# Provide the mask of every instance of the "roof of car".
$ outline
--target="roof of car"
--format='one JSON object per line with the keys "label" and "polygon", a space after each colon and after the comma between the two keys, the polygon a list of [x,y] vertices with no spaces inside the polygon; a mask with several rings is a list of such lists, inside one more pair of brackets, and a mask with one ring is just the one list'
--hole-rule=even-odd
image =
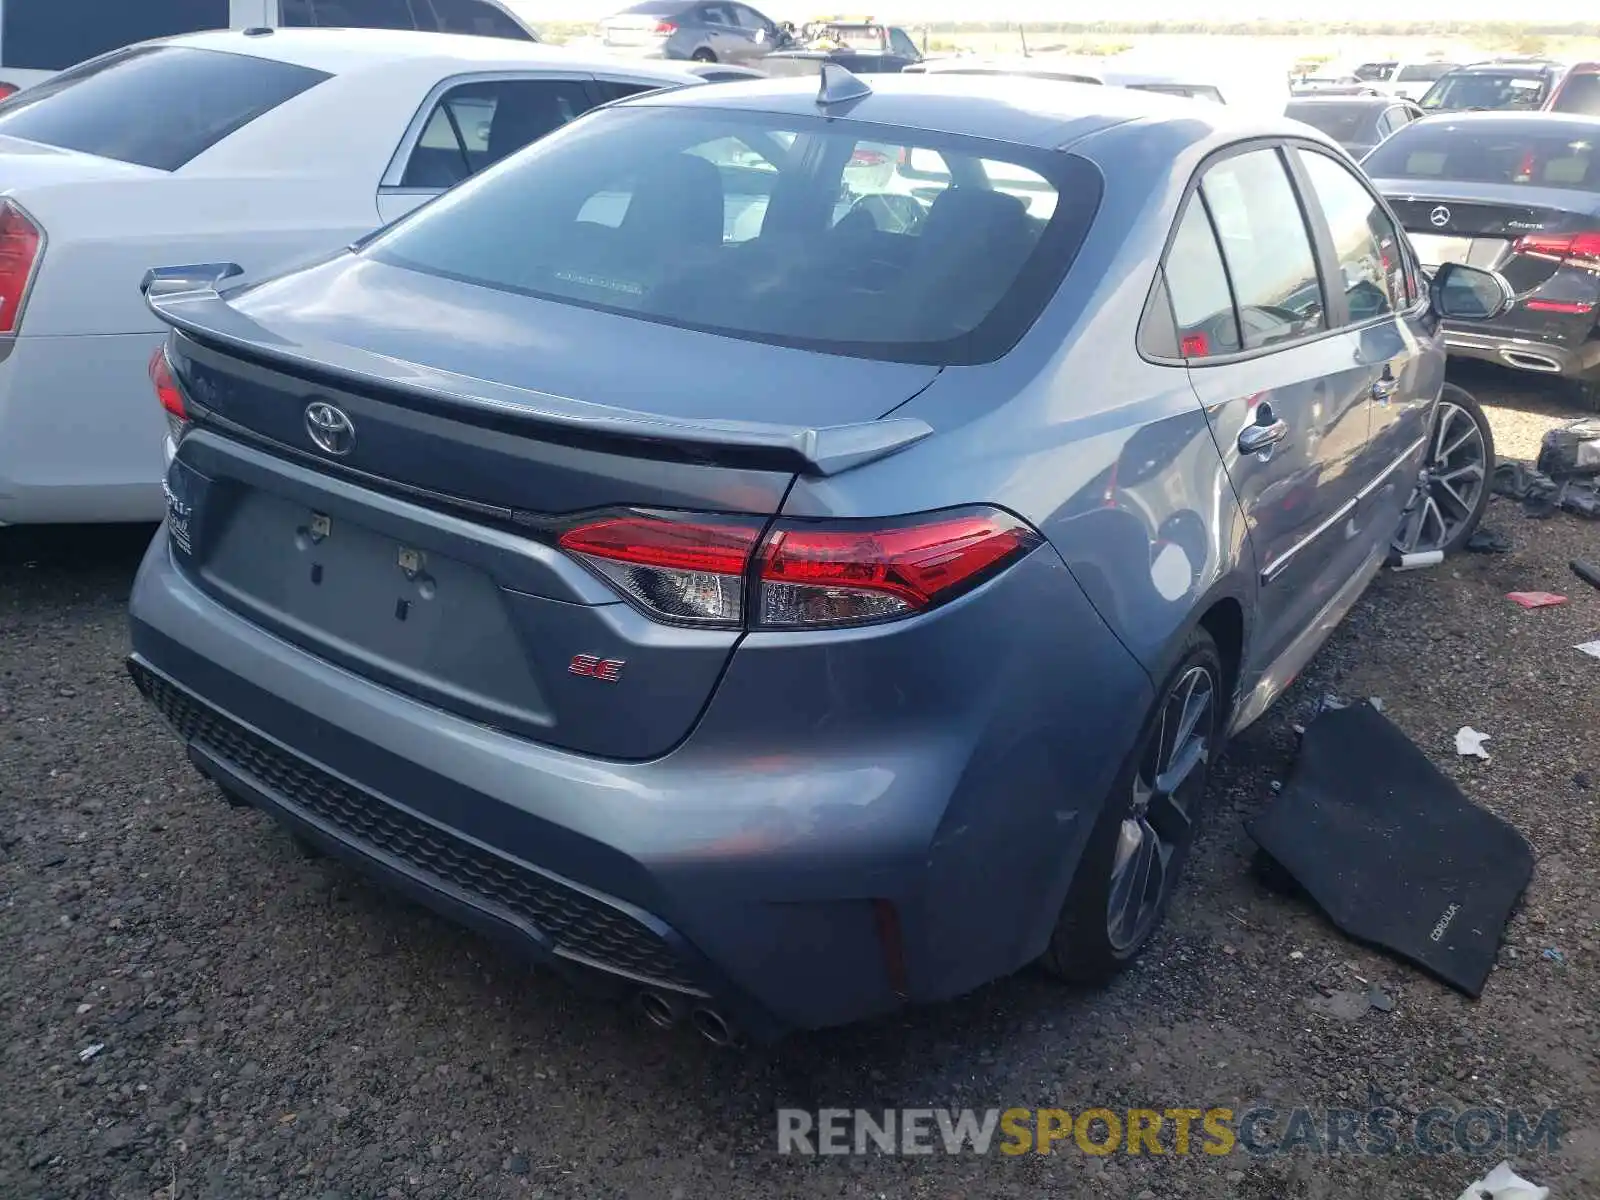
{"label": "roof of car", "polygon": [[[1010,76],[894,73],[867,77],[871,93],[859,99],[830,105],[827,114],[869,123],[994,140],[1043,149],[1056,149],[1111,127],[1133,123],[1167,126],[1193,143],[1227,131],[1243,136],[1283,132],[1288,119],[1264,118],[1245,110],[1137,90]],[[819,116],[816,79],[768,79],[644,94],[621,101],[622,106],[717,108],[801,116]]]}
{"label": "roof of car", "polygon": [[1549,60],[1508,58],[1474,62],[1463,64],[1452,69],[1456,72],[1504,72],[1520,70],[1541,71],[1559,68],[1559,64]]}
{"label": "roof of car", "polygon": [[545,67],[586,71],[625,69],[630,75],[691,83],[697,77],[673,64],[570,52],[559,46],[507,38],[401,30],[306,28],[277,28],[269,31],[217,30],[158,39],[165,44],[243,54],[286,62],[336,75],[406,62],[445,61],[485,70]]}
{"label": "roof of car", "polygon": [[1545,110],[1488,110],[1484,111],[1450,111],[1428,114],[1427,123],[1429,128],[1441,128],[1457,125],[1484,126],[1522,126],[1543,130],[1580,132],[1593,136],[1600,130],[1600,116]]}

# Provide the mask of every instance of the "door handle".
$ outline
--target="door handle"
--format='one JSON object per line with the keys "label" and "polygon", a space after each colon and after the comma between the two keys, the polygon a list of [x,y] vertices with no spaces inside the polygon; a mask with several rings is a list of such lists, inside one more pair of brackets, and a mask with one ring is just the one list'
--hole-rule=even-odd
{"label": "door handle", "polygon": [[1239,432],[1236,445],[1242,454],[1251,455],[1266,453],[1286,438],[1289,432],[1289,426],[1283,419],[1276,418],[1270,405],[1262,402],[1257,408],[1255,420]]}

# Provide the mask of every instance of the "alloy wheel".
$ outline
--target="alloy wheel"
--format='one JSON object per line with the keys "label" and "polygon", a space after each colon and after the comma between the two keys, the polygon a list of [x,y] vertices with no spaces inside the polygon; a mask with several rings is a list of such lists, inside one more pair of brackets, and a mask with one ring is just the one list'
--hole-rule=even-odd
{"label": "alloy wheel", "polygon": [[1137,947],[1154,928],[1177,876],[1178,860],[1187,848],[1204,791],[1216,728],[1217,686],[1212,672],[1197,664],[1179,676],[1162,703],[1161,714],[1140,757],[1114,851],[1107,912],[1107,932],[1112,948],[1120,954]]}
{"label": "alloy wheel", "polygon": [[1489,462],[1484,437],[1476,419],[1467,409],[1448,400],[1439,401],[1436,424],[1412,501],[1392,544],[1395,550],[1403,554],[1428,552],[1448,547],[1465,524],[1473,519],[1484,489],[1488,487]]}

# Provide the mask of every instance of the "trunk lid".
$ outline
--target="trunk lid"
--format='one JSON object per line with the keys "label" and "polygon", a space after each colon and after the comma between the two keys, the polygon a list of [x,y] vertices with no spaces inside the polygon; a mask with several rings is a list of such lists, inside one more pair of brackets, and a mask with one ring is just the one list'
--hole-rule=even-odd
{"label": "trunk lid", "polygon": [[655,46],[665,41],[670,34],[656,32],[663,23],[671,24],[665,16],[656,14],[625,13],[608,18],[599,23],[603,42],[610,47],[634,47]]}
{"label": "trunk lid", "polygon": [[1600,228],[1600,221],[1593,212],[1598,198],[1587,193],[1516,185],[1480,185],[1452,188],[1448,184],[1417,191],[1414,184],[1378,181],[1424,264],[1432,267],[1451,261],[1501,271],[1518,294],[1540,287],[1558,268],[1560,259],[1512,253],[1517,238],[1578,233]]}
{"label": "trunk lid", "polygon": [[156,169],[11,137],[0,135],[0,189],[25,203],[24,195],[31,190],[108,179],[130,179],[164,177],[167,173]]}
{"label": "trunk lid", "polygon": [[[193,407],[197,431],[184,439],[170,477],[179,561],[212,596],[290,641],[408,695],[528,738],[603,757],[638,759],[664,754],[693,726],[740,635],[735,628],[678,628],[647,617],[554,543],[552,534],[577,514],[625,507],[771,516],[799,470],[838,471],[926,434],[921,422],[876,419],[928,385],[938,368],[846,359],[709,335],[451,281],[348,256],[224,299],[204,289],[152,300],[158,314],[179,329],[172,364]],[[332,405],[348,423],[349,440],[319,445],[307,420],[310,405]],[[624,663],[614,680],[574,666],[593,661]]]}

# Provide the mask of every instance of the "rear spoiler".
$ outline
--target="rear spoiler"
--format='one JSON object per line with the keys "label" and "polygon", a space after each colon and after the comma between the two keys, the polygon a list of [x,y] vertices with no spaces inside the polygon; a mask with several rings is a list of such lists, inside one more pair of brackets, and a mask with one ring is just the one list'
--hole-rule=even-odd
{"label": "rear spoiler", "polygon": [[216,289],[221,280],[209,265],[203,268],[165,268],[151,272],[144,290],[147,305],[158,318],[194,342],[298,373],[332,378],[364,390],[379,389],[415,397],[427,403],[582,439],[620,440],[732,466],[829,476],[888,456],[932,434],[932,427],[918,418],[891,418],[841,425],[816,427],[724,420],[680,420],[568,398],[428,367],[334,343],[290,343],[234,309]]}

